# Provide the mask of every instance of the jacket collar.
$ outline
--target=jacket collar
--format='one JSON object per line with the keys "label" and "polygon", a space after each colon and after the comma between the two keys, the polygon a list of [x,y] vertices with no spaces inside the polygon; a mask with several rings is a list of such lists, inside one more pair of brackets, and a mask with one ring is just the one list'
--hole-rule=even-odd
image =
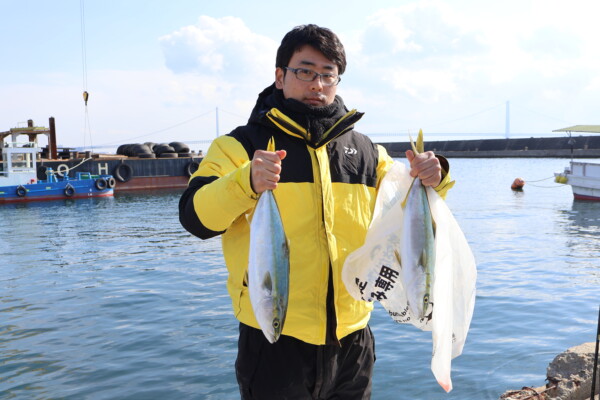
{"label": "jacket collar", "polygon": [[316,148],[326,144],[340,135],[352,129],[354,124],[365,114],[354,110],[348,111],[341,97],[336,95],[334,103],[325,107],[311,107],[293,99],[285,99],[281,90],[275,88],[274,84],[263,90],[259,97],[248,122],[260,123],[269,126],[275,126],[290,135],[304,139],[309,146]]}
{"label": "jacket collar", "polygon": [[276,108],[272,108],[264,115],[268,120],[279,129],[292,136],[303,138],[311,147],[316,148],[321,147],[337,137],[350,130],[354,127],[354,123],[361,119],[364,114],[354,109],[348,112],[339,119],[316,140],[312,137],[312,133]]}

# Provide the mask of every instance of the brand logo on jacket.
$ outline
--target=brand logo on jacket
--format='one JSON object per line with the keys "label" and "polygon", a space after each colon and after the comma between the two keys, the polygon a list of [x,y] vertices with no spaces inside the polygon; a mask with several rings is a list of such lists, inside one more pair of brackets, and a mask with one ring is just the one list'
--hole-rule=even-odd
{"label": "brand logo on jacket", "polygon": [[344,153],[349,155],[353,155],[357,154],[357,149],[353,148],[351,148],[344,146]]}

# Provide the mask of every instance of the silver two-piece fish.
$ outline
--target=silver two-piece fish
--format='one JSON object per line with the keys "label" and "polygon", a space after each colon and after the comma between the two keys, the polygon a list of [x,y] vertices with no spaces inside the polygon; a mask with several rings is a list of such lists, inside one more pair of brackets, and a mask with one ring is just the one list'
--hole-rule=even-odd
{"label": "silver two-piece fish", "polygon": [[[434,224],[425,188],[418,177],[413,181],[403,205],[404,209],[404,215],[402,235],[400,243],[400,259],[402,275],[408,302],[412,314],[421,319],[426,317],[431,302],[432,284],[435,262],[435,239]],[[423,151],[422,131],[419,135],[416,147],[413,143],[413,151],[418,154]]]}
{"label": "silver two-piece fish", "polygon": [[250,299],[256,319],[264,335],[270,343],[276,342],[281,335],[285,321],[288,303],[289,289],[289,249],[280,214],[273,193],[269,189],[261,194],[257,203],[250,226],[250,244],[248,274],[248,280]]}

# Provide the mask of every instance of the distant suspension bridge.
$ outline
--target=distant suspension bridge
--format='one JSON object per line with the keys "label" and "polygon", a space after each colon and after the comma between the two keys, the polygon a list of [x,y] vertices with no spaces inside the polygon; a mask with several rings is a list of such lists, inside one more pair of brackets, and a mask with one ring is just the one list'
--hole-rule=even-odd
{"label": "distant suspension bridge", "polygon": [[[155,131],[121,140],[117,142],[103,144],[95,147],[108,147],[118,145],[127,142],[139,141],[146,138],[149,138],[159,133],[166,132],[197,120],[214,114],[215,122],[215,137],[221,136],[219,125],[219,116],[220,112],[230,115],[246,122],[248,118],[226,110],[217,108],[207,111],[188,119],[175,124]],[[429,126],[432,127],[467,119],[472,118],[476,116],[504,106],[505,108],[505,126],[504,137],[508,139],[511,135],[510,128],[510,113],[511,105],[509,100],[504,103],[498,104],[482,110],[450,120],[440,122]],[[400,141],[406,141],[407,132],[417,131],[406,129],[398,132],[386,133],[367,133],[366,135],[375,139],[397,139]],[[502,133],[460,133],[428,133],[428,136],[463,137],[476,135],[478,136],[497,137],[502,135]],[[188,144],[210,144],[215,138],[187,141]],[[519,105],[528,112],[537,114],[546,118],[550,118],[559,121],[557,118],[546,115],[533,111]],[[529,133],[525,136],[541,135],[546,135],[543,133]],[[513,133],[513,135],[522,136],[526,134],[517,134]],[[563,123],[567,124],[567,122],[559,120]]]}

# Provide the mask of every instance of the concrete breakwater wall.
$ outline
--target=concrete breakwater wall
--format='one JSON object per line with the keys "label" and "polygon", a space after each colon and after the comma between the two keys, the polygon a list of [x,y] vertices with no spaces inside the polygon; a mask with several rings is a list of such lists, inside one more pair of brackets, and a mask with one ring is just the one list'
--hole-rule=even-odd
{"label": "concrete breakwater wall", "polygon": [[[495,139],[460,140],[440,141],[425,141],[425,151],[430,150],[450,158],[491,158],[514,157],[559,157],[568,158],[572,156],[576,158],[600,158],[600,136],[586,136],[535,138]],[[411,148],[409,142],[394,142],[392,143],[380,143],[392,157],[404,157],[404,152]]]}

